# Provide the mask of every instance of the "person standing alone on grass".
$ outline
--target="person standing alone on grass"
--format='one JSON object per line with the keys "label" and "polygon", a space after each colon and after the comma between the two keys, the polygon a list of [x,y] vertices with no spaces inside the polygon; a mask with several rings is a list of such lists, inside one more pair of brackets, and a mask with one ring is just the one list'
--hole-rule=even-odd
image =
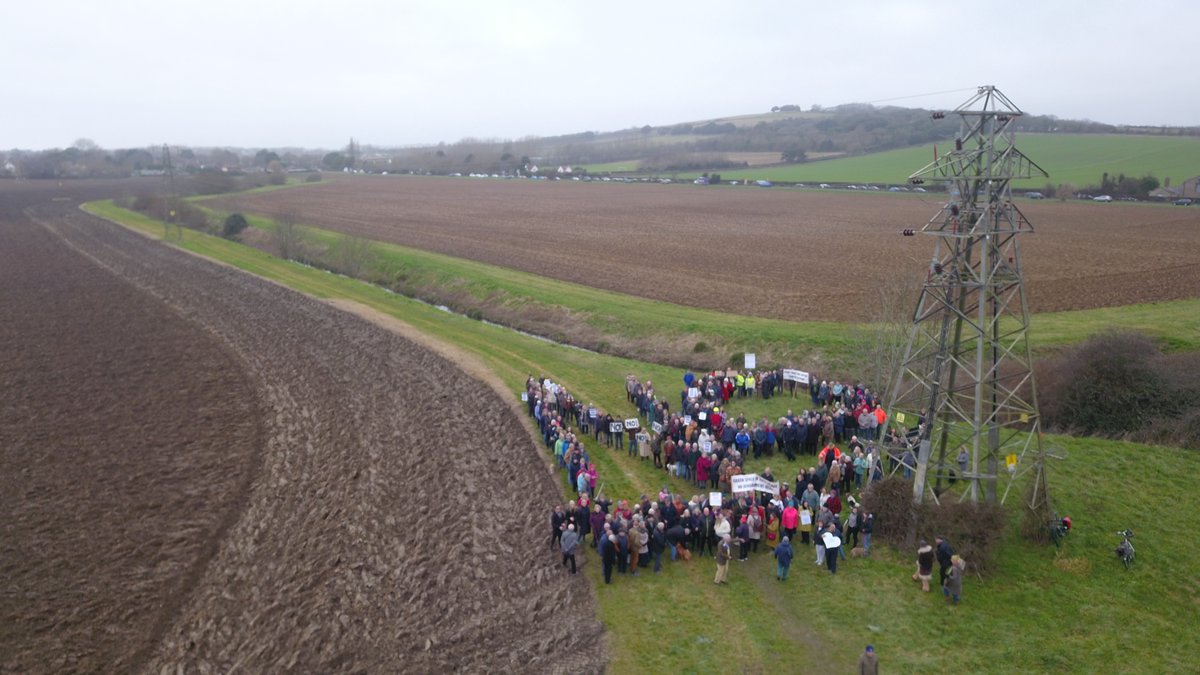
{"label": "person standing alone on grass", "polygon": [[831,522],[823,536],[823,540],[825,545],[825,561],[831,574],[836,574],[837,562],[841,547],[841,543],[840,539],[837,535],[835,525]]}
{"label": "person standing alone on grass", "polygon": [[874,649],[872,645],[867,645],[863,653],[860,655],[857,666],[857,671],[858,675],[878,675],[878,661]]}
{"label": "person standing alone on grass", "polygon": [[789,537],[784,536],[781,542],[775,549],[774,554],[777,560],[777,578],[781,581],[786,581],[790,567],[791,561],[794,556]]}
{"label": "person standing alone on grass", "polygon": [[716,559],[717,567],[714,584],[720,584],[727,583],[728,568],[728,564],[732,556],[729,535],[724,535],[717,547]]}
{"label": "person standing alone on grass", "polygon": [[926,542],[923,539],[919,544],[917,560],[917,570],[912,577],[914,581],[920,580],[923,592],[929,592],[929,586],[932,574],[932,570],[935,558],[933,548]]}

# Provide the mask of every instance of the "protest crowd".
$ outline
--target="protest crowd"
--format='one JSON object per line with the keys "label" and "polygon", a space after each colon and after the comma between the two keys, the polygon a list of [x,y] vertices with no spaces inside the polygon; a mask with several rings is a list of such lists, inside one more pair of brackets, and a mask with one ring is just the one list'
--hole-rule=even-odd
{"label": "protest crowd", "polygon": [[[529,377],[522,399],[576,498],[554,508],[550,518],[550,548],[562,553],[562,563],[574,574],[580,555],[589,547],[597,552],[607,585],[617,576],[659,572],[664,562],[712,556],[718,565],[714,583],[726,583],[730,560],[747,561],[751,555],[770,554],[776,558],[777,579],[786,581],[792,561],[808,550],[811,562],[836,575],[840,559],[869,556],[875,515],[864,511],[852,495],[885,475],[876,437],[888,418],[876,397],[866,386],[811,380],[805,372],[776,370],[757,373],[734,371],[685,376],[677,412],[668,400],[657,397],[653,383],[628,376],[625,397],[639,412],[638,418],[620,419],[574,398],[565,388],[548,379]],[[659,493],[614,501],[602,491],[603,485],[587,446],[589,442],[646,462],[692,485],[691,496],[673,492],[665,485]],[[731,400],[750,397],[795,397],[798,391],[813,402],[810,410],[752,421],[724,413]],[[801,463],[794,476],[776,477],[770,468],[748,476],[744,471],[746,459],[778,456]],[[892,471],[902,469],[907,477],[915,463],[909,430],[899,426],[897,444],[906,450],[888,455]],[[948,558],[943,575],[952,567]]]}

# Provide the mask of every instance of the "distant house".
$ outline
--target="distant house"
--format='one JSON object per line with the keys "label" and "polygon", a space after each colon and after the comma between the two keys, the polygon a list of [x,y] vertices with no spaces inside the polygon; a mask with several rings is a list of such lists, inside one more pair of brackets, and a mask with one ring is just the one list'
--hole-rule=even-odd
{"label": "distant house", "polygon": [[1200,198],[1200,176],[1196,176],[1183,181],[1179,186],[1178,191],[1178,197],[1185,198],[1195,199]]}

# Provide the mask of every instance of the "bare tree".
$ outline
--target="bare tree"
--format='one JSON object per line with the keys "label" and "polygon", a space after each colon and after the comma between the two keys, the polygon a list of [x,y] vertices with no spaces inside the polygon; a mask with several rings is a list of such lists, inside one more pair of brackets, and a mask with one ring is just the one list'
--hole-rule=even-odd
{"label": "bare tree", "polygon": [[290,211],[285,211],[275,220],[275,228],[276,242],[280,257],[290,260],[300,260],[303,255],[303,245],[302,234],[297,223],[297,215]]}
{"label": "bare tree", "polygon": [[363,274],[371,267],[374,261],[374,251],[370,241],[358,236],[345,234],[340,236],[328,252],[326,256],[326,264],[332,269],[340,273],[353,278],[362,278]]}
{"label": "bare tree", "polygon": [[918,277],[901,272],[887,284],[879,285],[872,289],[864,305],[866,315],[863,322],[856,327],[853,339],[856,370],[879,395],[886,396],[904,357],[911,327],[914,308],[922,283]]}

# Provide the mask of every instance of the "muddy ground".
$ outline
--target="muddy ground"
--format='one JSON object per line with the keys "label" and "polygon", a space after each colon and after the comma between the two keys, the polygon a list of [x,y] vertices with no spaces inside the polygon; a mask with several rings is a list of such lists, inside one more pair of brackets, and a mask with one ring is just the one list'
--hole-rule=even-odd
{"label": "muddy ground", "polygon": [[0,571],[0,671],[21,672],[216,672],[294,672],[595,671],[603,668],[602,636],[591,591],[582,577],[566,577],[543,548],[547,505],[557,498],[556,485],[521,421],[498,394],[436,354],[355,316],[228,268],[196,259],[75,210],[79,198],[117,192],[113,186],[2,185],[0,220],[0,374]]}

